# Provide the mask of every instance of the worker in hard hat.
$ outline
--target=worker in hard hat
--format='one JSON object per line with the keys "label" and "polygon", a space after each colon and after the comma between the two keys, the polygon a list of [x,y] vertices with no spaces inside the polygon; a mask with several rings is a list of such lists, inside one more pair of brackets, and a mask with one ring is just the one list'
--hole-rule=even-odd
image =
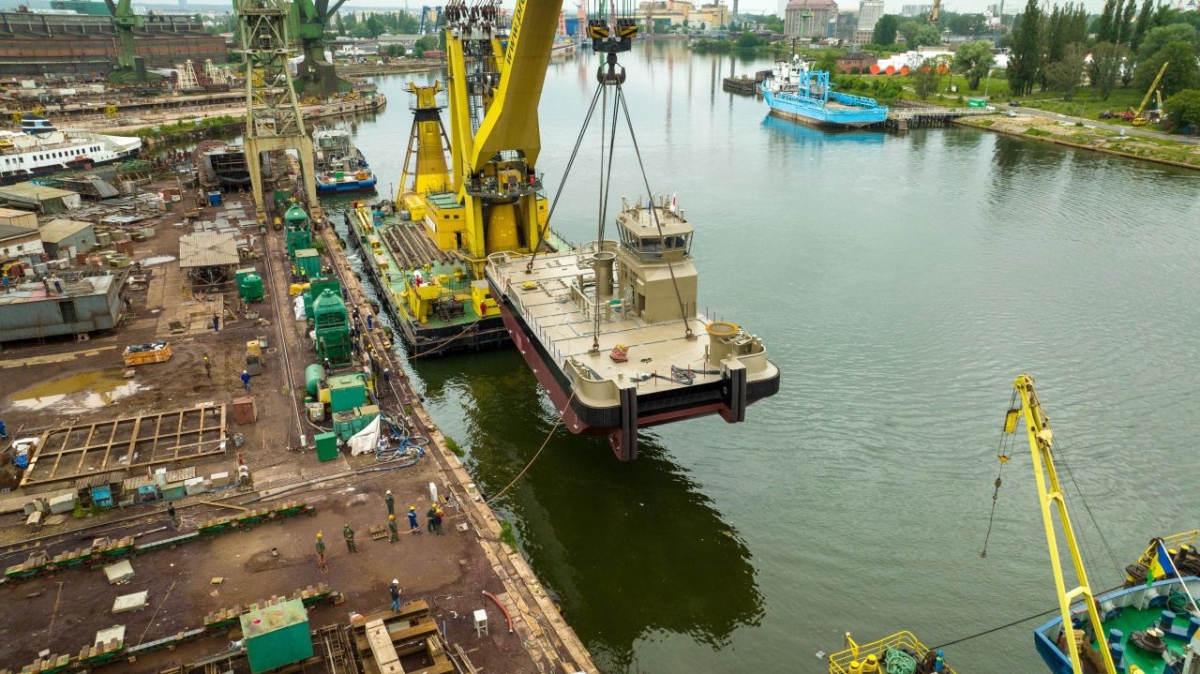
{"label": "worker in hard hat", "polygon": [[410,528],[410,533],[417,534],[422,533],[418,522],[418,516],[415,507],[410,505],[407,515]]}
{"label": "worker in hard hat", "polygon": [[388,527],[390,532],[389,539],[389,543],[395,543],[398,539],[398,535],[397,524],[395,520],[395,514],[388,515]]}
{"label": "worker in hard hat", "polygon": [[436,503],[430,503],[430,506],[426,514],[426,527],[428,531],[432,533],[435,532],[435,520],[437,505]]}
{"label": "worker in hard hat", "polygon": [[389,516],[394,516],[394,498],[393,494],[391,490],[387,490],[385,496],[385,501],[387,508]]}
{"label": "worker in hard hat", "polygon": [[399,612],[401,592],[398,583],[398,579],[393,579],[389,587],[389,590],[392,602],[391,607],[394,612]]}
{"label": "worker in hard hat", "polygon": [[343,528],[343,534],[346,544],[349,553],[356,553],[357,551],[355,541],[355,533],[348,523]]}
{"label": "worker in hard hat", "polygon": [[315,543],[318,559],[318,569],[322,572],[328,572],[329,568],[326,561],[326,549],[323,540],[323,534],[319,531],[316,536],[316,545]]}

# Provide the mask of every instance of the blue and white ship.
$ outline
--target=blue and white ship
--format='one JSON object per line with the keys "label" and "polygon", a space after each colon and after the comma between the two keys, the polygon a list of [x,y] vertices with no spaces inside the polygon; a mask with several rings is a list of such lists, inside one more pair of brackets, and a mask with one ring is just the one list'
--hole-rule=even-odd
{"label": "blue and white ship", "polygon": [[830,85],[829,71],[810,71],[807,63],[794,56],[792,61],[777,61],[774,65],[772,77],[764,80],[761,85],[761,91],[772,115],[793,121],[816,126],[843,128],[863,127],[883,123],[887,117],[888,107],[870,98],[833,91]]}
{"label": "blue and white ship", "polygon": [[353,192],[375,191],[377,180],[361,152],[352,143],[349,131],[342,129],[320,129],[313,132],[313,137],[317,158],[316,166],[317,174],[316,185],[318,193],[325,194]]}

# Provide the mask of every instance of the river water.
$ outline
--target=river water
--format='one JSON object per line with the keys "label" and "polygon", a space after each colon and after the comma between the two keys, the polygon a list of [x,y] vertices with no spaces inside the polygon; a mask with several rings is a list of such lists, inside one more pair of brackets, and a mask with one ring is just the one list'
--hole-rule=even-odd
{"label": "river water", "polygon": [[[769,67],[767,62],[690,54],[675,43],[651,43],[625,55],[627,101],[652,190],[674,195],[698,230],[694,252],[701,274],[701,306],[762,336],[784,376],[781,393],[750,408],[745,424],[729,425],[714,417],[644,431],[640,460],[620,465],[602,439],[557,432],[525,476],[496,502],[538,575],[563,598],[565,614],[605,672],[824,672],[816,652],[840,650],[846,630],[863,642],[906,628],[932,646],[1057,607],[1027,448],[1022,436],[1003,478],[986,560],[979,556],[989,523],[1002,420],[1018,373],[1034,374],[1060,446],[1060,465],[1095,587],[1113,587],[1150,537],[1198,526],[1188,487],[1177,479],[1199,436],[1200,278],[1200,175],[964,129],[828,134],[768,118],[762,102],[721,92],[721,77]],[[468,450],[467,462],[486,492],[507,485],[540,449],[556,419],[546,397],[515,351],[415,362],[413,376],[439,426]],[[543,151],[539,164],[554,195],[596,84],[590,57],[550,64],[540,109]],[[404,77],[378,79],[391,104],[375,121],[357,125],[358,142],[388,190],[397,184],[411,122]],[[1029,632],[1038,620],[949,647],[948,660],[962,673],[1042,672]],[[591,240],[597,233],[598,132],[593,132],[577,160],[552,225],[574,241]],[[612,198],[645,193],[626,132],[619,142]]]}

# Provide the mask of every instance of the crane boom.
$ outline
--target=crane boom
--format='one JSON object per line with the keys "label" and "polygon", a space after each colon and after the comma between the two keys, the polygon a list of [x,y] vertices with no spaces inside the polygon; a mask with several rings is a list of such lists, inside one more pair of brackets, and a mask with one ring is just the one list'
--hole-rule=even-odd
{"label": "crane boom", "polygon": [[[1105,674],[1117,674],[1109,649],[1104,646],[1105,635],[1097,603],[1090,586],[1053,459],[1053,433],[1033,386],[1034,380],[1028,375],[1022,374],[1015,381],[1014,386],[1022,404],[1008,411],[1004,428],[1005,433],[1015,433],[1020,419],[1024,418],[1037,482],[1039,498],[1062,617],[1064,649],[1069,652],[1074,674],[1085,674],[1080,651],[1088,647],[1085,637],[1076,648],[1076,632],[1072,621],[1071,603],[1081,599],[1085,607],[1094,634],[1102,644],[1098,650],[1103,662]],[[1060,556],[1054,517],[1055,511],[1069,550],[1079,585],[1073,589],[1067,590]]]}
{"label": "crane boom", "polygon": [[1135,113],[1134,118],[1141,118],[1143,112],[1151,97],[1156,90],[1170,62],[1164,62],[1160,68],[1153,82],[1141,102]]}

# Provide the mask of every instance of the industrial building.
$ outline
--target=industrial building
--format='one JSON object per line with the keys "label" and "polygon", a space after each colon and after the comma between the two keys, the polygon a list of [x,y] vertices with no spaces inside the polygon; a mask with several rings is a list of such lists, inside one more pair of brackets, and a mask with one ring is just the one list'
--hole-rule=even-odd
{"label": "industrial building", "polygon": [[[80,195],[73,192],[37,184],[32,182],[26,182],[5,186],[0,186],[0,206],[16,206],[22,209],[33,211],[46,215],[52,215],[79,208],[82,202]],[[0,40],[0,50],[4,49],[2,40]]]}
{"label": "industrial building", "polygon": [[108,273],[62,272],[56,277],[45,282],[28,280],[0,294],[0,342],[42,338],[60,335],[77,335],[113,328],[118,324],[120,316],[120,290],[123,276]]}
{"label": "industrial building", "polygon": [[36,228],[32,229],[11,225],[0,224],[0,266],[12,262],[16,262],[28,265],[32,265],[41,262],[41,257],[44,251],[39,232]]}
{"label": "industrial building", "polygon": [[240,261],[235,235],[212,232],[199,232],[180,237],[180,267],[191,279],[194,285],[202,287],[220,286],[230,282],[235,278],[235,270]]}
{"label": "industrial building", "polygon": [[787,4],[785,20],[785,34],[790,37],[795,37],[805,39],[823,39],[832,37],[838,14],[838,6],[835,0],[792,0]]}
{"label": "industrial building", "polygon": [[78,253],[89,252],[98,245],[93,223],[67,219],[55,219],[48,222],[41,230],[41,241],[46,252],[52,259],[69,258],[73,257]]}
{"label": "industrial building", "polygon": [[[0,77],[66,75],[103,77],[113,70],[119,54],[121,41],[112,16],[3,10],[0,14]],[[228,62],[225,37],[205,33],[202,25],[196,22],[194,16],[150,14],[143,17],[144,26],[135,30],[136,53],[145,59],[147,67],[172,68],[188,59],[202,64],[208,58],[218,65]]]}

